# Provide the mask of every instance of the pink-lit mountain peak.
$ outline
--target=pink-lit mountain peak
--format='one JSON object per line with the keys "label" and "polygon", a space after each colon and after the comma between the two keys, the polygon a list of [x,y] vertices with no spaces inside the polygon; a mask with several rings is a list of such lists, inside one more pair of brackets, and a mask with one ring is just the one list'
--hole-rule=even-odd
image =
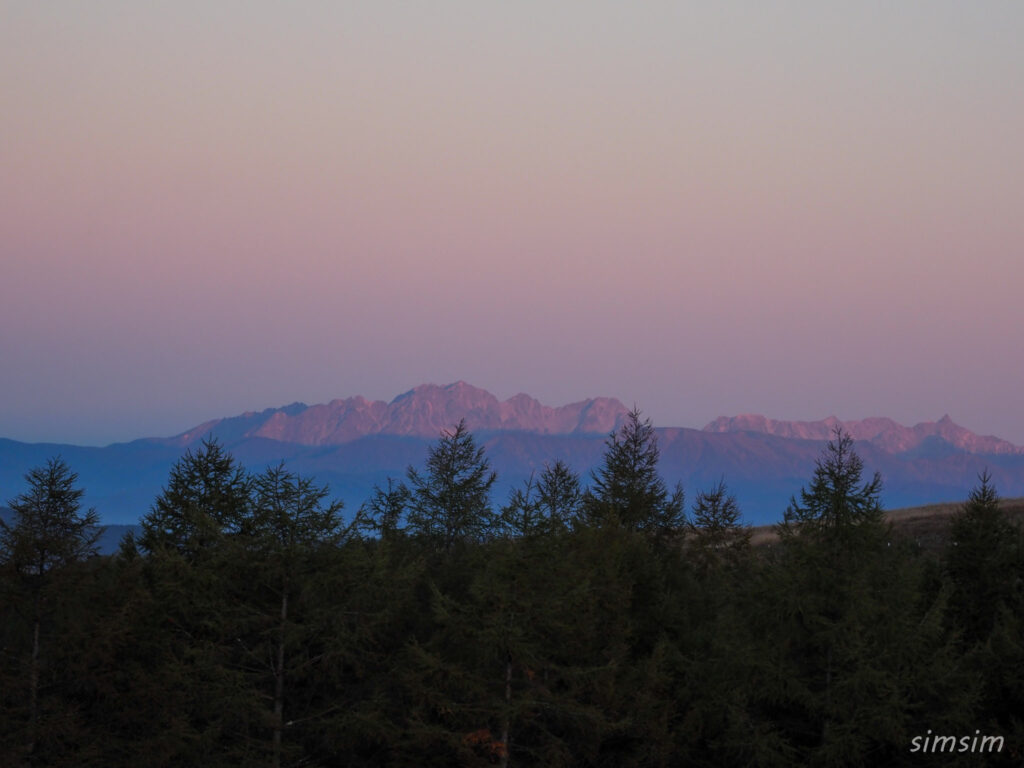
{"label": "pink-lit mountain peak", "polygon": [[916,448],[929,438],[936,437],[969,453],[984,454],[1024,454],[1024,449],[994,436],[980,436],[954,423],[948,413],[936,422],[922,422],[910,427],[901,425],[889,418],[877,417],[844,421],[832,416],[816,421],[790,421],[770,419],[758,414],[742,414],[734,417],[719,417],[704,427],[704,431],[717,433],[738,432],[754,432],[795,439],[826,440],[831,438],[836,427],[841,428],[857,441],[865,441],[888,453],[901,453]]}
{"label": "pink-lit mountain peak", "polygon": [[[397,396],[389,403],[356,396],[311,406],[298,403],[288,406],[205,423],[173,439],[184,446],[195,442],[211,432],[230,440],[257,438],[307,445],[339,445],[373,435],[387,435],[434,438],[463,419],[473,432],[515,431],[551,435],[607,434],[620,426],[628,410],[618,399],[599,397],[556,407],[546,406],[523,392],[502,401],[489,392],[460,380],[447,385],[423,384]],[[830,439],[838,426],[859,442],[866,442],[887,453],[901,454],[923,445],[941,448],[942,442],[971,454],[1024,454],[1024,449],[994,436],[980,436],[954,423],[947,414],[936,422],[923,422],[908,428],[885,416],[844,421],[832,416],[816,421],[774,420],[758,414],[743,414],[732,417],[720,417],[703,428],[706,433],[759,433],[781,438],[822,441]]]}
{"label": "pink-lit mountain peak", "polygon": [[193,442],[212,430],[219,433],[228,430],[239,437],[262,438],[308,445],[329,445],[347,443],[369,434],[434,437],[463,420],[472,431],[504,430],[554,434],[609,433],[618,427],[628,409],[614,398],[595,398],[559,407],[545,406],[526,394],[518,394],[502,402],[489,392],[461,381],[443,386],[425,383],[403,393],[390,402],[372,401],[356,396],[307,407],[298,405],[206,423],[179,436],[178,440],[184,443]]}

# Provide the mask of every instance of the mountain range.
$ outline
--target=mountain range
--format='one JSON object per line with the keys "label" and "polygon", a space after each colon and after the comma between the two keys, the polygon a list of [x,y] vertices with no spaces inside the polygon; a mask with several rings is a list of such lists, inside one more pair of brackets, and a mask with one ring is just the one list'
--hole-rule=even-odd
{"label": "mountain range", "polygon": [[310,446],[339,445],[372,435],[384,435],[434,438],[463,418],[471,432],[512,431],[562,435],[595,433],[606,434],[617,427],[627,409],[614,398],[594,398],[555,408],[545,406],[526,394],[518,394],[502,402],[487,391],[461,381],[443,387],[429,384],[416,387],[389,402],[367,400],[360,396],[334,400],[326,404],[309,406],[301,403],[260,412],[248,412],[236,417],[206,422],[172,439],[180,445],[190,445],[212,432],[225,439],[259,438]]}
{"label": "mountain range", "polygon": [[817,421],[778,421],[754,414],[745,414],[734,417],[719,417],[704,427],[704,431],[719,433],[750,432],[807,440],[828,440],[836,428],[841,428],[857,441],[867,442],[889,453],[904,453],[918,448],[934,437],[949,445],[971,454],[1022,454],[1024,449],[994,436],[980,436],[954,423],[948,414],[936,422],[923,422],[907,428],[886,417],[842,421],[833,416]]}
{"label": "mountain range", "polygon": [[[88,504],[96,507],[104,523],[134,523],[145,513],[165,482],[172,464],[187,450],[195,450],[206,436],[216,436],[246,467],[255,470],[283,461],[294,471],[315,476],[354,509],[369,496],[374,485],[404,476],[407,466],[421,466],[429,448],[442,432],[464,418],[500,474],[494,502],[500,504],[510,489],[556,458],[564,459],[586,480],[601,460],[608,434],[619,427],[629,409],[614,398],[594,398],[552,408],[523,393],[503,401],[484,390],[458,381],[447,386],[421,385],[387,402],[351,397],[311,406],[300,403],[206,422],[172,437],[142,439],[100,447],[23,443],[0,438],[0,504],[23,490],[23,473],[59,453],[80,476]],[[810,479],[816,458],[837,426],[851,433],[868,472],[880,471],[885,482],[884,501],[892,507],[963,499],[986,467],[1004,496],[1024,495],[1024,449],[996,437],[980,436],[956,424],[948,417],[907,427],[885,417],[843,422],[833,417],[815,421],[780,421],[749,414],[716,419],[702,429],[667,427],[657,429],[663,477],[671,485],[682,481],[688,497],[724,478],[738,500],[748,522],[762,524],[779,520],[789,500]]]}

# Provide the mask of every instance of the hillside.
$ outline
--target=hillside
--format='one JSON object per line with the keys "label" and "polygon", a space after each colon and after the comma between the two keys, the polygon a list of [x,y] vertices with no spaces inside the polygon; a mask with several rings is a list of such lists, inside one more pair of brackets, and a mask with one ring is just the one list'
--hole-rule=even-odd
{"label": "hillside", "polygon": [[[886,520],[891,524],[894,539],[908,540],[926,550],[939,551],[944,547],[948,539],[949,526],[952,516],[962,509],[963,502],[947,502],[891,510],[886,512]],[[774,525],[765,525],[751,528],[752,542],[756,545],[769,545],[779,541]],[[1000,499],[1000,507],[1007,512],[1010,518],[1024,526],[1024,498]]]}
{"label": "hillside", "polygon": [[[586,482],[601,460],[608,434],[619,425],[627,409],[614,398],[596,397],[553,408],[521,394],[504,401],[463,381],[444,386],[420,385],[386,403],[355,396],[312,407],[301,403],[209,421],[171,437],[148,438],[101,447],[22,443],[0,438],[0,503],[21,491],[24,472],[58,454],[79,474],[88,505],[95,506],[106,524],[134,524],[150,507],[175,460],[206,438],[215,437],[247,467],[255,471],[285,461],[291,470],[318,478],[353,511],[386,479],[403,477],[408,467],[419,465],[440,433],[463,418],[483,446],[499,476],[493,503],[501,504],[510,490],[555,458],[567,462]],[[886,417],[842,422],[833,418],[812,422],[784,422],[750,415],[717,419],[703,429],[659,426],[660,470],[668,484],[683,483],[688,499],[724,478],[751,524],[767,524],[779,520],[789,501],[809,479],[832,428],[842,426],[853,434],[867,471],[883,474],[885,505],[894,508],[964,499],[981,471],[988,469],[1001,495],[1024,496],[1024,451],[997,437],[976,435],[947,418],[905,427]]]}

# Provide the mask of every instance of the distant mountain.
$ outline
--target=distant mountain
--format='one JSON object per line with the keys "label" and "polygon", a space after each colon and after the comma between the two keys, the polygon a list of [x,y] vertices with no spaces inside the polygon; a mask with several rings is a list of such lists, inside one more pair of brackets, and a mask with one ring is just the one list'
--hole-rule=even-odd
{"label": "distant mountain", "polygon": [[[525,394],[501,401],[486,391],[460,381],[446,386],[421,385],[387,403],[353,397],[321,405],[298,404],[207,422],[171,438],[150,438],[99,448],[49,444],[29,444],[0,439],[0,504],[22,490],[24,473],[58,453],[79,476],[88,504],[96,507],[105,523],[137,523],[160,491],[175,460],[207,436],[215,436],[253,472],[285,460],[289,468],[324,483],[354,511],[370,494],[374,485],[404,476],[407,466],[420,466],[440,433],[464,418],[500,475],[493,501],[501,505],[510,489],[557,457],[567,462],[586,480],[601,460],[607,435],[620,425],[627,410],[617,399],[595,398],[560,407],[545,406]],[[717,419],[703,429],[658,428],[662,474],[668,483],[682,482],[689,498],[723,478],[737,497],[747,521],[764,524],[779,520],[789,500],[810,479],[815,463],[835,425],[850,431],[868,472],[881,471],[885,483],[884,500],[890,508],[964,499],[981,471],[987,468],[1003,496],[1024,496],[1024,450],[998,438],[978,436],[948,418],[907,428],[885,417],[844,422],[833,418],[804,422],[775,421],[762,416],[744,415]]]}
{"label": "distant mountain", "polygon": [[463,418],[471,431],[520,431],[544,434],[607,434],[618,426],[627,410],[620,401],[610,398],[589,399],[557,408],[545,406],[528,395],[519,394],[503,402],[487,391],[460,381],[446,386],[420,385],[389,402],[367,400],[360,396],[334,400],[326,404],[310,406],[300,403],[280,408],[207,422],[171,439],[178,444],[191,445],[210,433],[225,439],[260,438],[305,445],[340,445],[371,435],[386,435],[433,438]]}
{"label": "distant mountain", "polygon": [[972,454],[1024,454],[1023,448],[993,436],[980,436],[956,424],[946,414],[938,422],[924,422],[911,427],[905,427],[888,418],[871,418],[860,420],[842,421],[833,416],[817,421],[778,421],[754,414],[744,414],[733,417],[720,417],[704,427],[704,431],[718,433],[752,432],[799,439],[828,440],[837,427],[841,428],[857,441],[868,442],[889,453],[902,453],[919,448],[932,438],[937,438],[951,446]]}

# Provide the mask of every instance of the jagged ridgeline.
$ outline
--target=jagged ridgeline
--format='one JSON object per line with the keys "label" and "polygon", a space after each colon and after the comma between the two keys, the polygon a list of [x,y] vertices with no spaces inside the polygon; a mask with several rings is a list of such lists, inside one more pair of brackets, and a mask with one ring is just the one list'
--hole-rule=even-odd
{"label": "jagged ridgeline", "polygon": [[[600,465],[608,433],[620,427],[629,409],[613,398],[594,398],[559,407],[548,407],[523,393],[502,401],[484,390],[459,382],[445,386],[421,385],[387,402],[352,397],[312,406],[297,404],[203,423],[171,438],[151,438],[99,448],[30,444],[0,440],[0,489],[19,489],[23,472],[54,455],[61,455],[79,472],[87,493],[85,503],[96,507],[105,524],[136,524],[162,486],[172,465],[186,450],[213,436],[247,467],[260,470],[285,460],[293,470],[328,484],[350,512],[359,506],[377,486],[419,461],[439,434],[462,420],[486,451],[498,476],[494,491],[501,497],[558,458],[586,476]],[[833,428],[840,426],[855,438],[866,462],[884,474],[883,500],[889,508],[964,499],[981,471],[988,469],[1006,496],[1024,496],[1024,451],[1003,440],[976,435],[945,418],[907,428],[883,418],[852,421],[782,422],[750,415],[718,419],[701,429],[657,426],[662,475],[690,487],[709,487],[724,475],[750,523],[771,524],[779,521],[794,489],[809,475]]]}

